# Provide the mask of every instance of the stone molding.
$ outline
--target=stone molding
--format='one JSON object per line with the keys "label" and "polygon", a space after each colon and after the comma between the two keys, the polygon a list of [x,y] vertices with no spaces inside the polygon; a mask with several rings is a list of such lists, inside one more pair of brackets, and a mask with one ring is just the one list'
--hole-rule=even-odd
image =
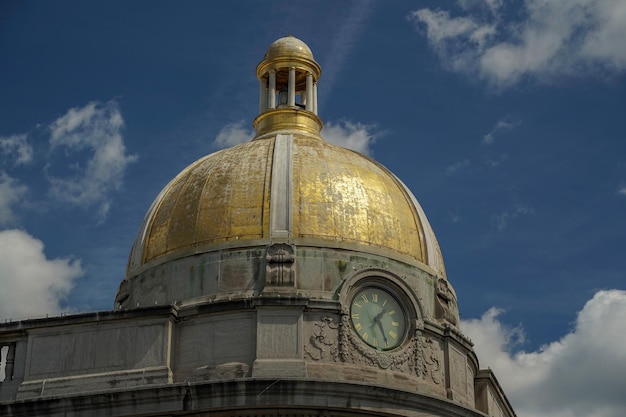
{"label": "stone molding", "polygon": [[169,415],[226,417],[235,416],[337,416],[362,416],[447,417],[486,417],[483,414],[447,400],[405,390],[387,388],[366,384],[272,378],[268,379],[249,379],[234,381],[183,383],[137,388],[111,390],[23,400],[18,402],[0,403],[0,415],[15,417],[34,417],[38,416],[59,417],[78,412],[83,417],[91,417],[107,415],[129,415],[160,416]]}

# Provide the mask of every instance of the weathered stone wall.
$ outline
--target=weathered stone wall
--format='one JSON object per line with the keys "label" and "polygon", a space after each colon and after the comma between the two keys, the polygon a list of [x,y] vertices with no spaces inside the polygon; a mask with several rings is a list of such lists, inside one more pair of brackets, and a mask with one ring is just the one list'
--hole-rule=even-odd
{"label": "weathered stone wall", "polygon": [[[478,366],[469,341],[454,328],[423,317],[419,300],[415,297],[408,337],[398,348],[386,351],[372,349],[359,338],[351,327],[343,300],[361,276],[356,272],[337,293],[337,300],[317,300],[282,292],[275,288],[250,299],[212,301],[179,307],[157,307],[16,323],[0,328],[0,342],[17,345],[14,374],[19,379],[0,383],[0,399],[4,401],[55,398],[69,395],[83,398],[93,392],[116,393],[136,389],[162,389],[180,384],[220,384],[226,381],[274,380],[315,381],[322,386],[329,384],[354,384],[388,389],[404,396],[423,396],[459,406],[471,415],[479,415],[469,411],[478,408],[495,417],[511,416],[504,407],[503,393],[493,389],[494,385],[483,377],[475,392],[474,381]],[[401,415],[430,415],[410,412]]]}
{"label": "weathered stone wall", "polygon": [[[116,309],[124,310],[148,306],[176,304],[183,305],[212,300],[255,297],[264,292],[278,289],[284,293],[290,292],[294,295],[317,299],[336,300],[344,282],[362,271],[388,271],[404,281],[418,297],[424,316],[458,326],[458,308],[454,291],[446,280],[437,276],[435,271],[426,265],[390,258],[382,253],[378,255],[370,248],[364,253],[358,245],[343,243],[344,249],[291,245],[294,249],[293,255],[272,256],[271,251],[276,245],[265,245],[245,248],[221,249],[177,259],[150,267],[136,276],[123,281],[116,299]],[[281,283],[273,282],[273,275],[280,275]],[[340,242],[333,246],[343,246]],[[320,245],[325,242],[315,242]]]}

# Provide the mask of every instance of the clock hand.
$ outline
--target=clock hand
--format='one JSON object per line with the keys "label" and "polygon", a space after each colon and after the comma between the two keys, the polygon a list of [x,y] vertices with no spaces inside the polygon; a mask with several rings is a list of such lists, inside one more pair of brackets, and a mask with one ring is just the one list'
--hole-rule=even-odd
{"label": "clock hand", "polygon": [[386,313],[387,309],[386,306],[380,313],[375,316],[375,317],[372,321],[370,327],[373,327],[375,323],[378,327],[381,333],[383,340],[384,341],[386,345],[388,345],[388,341],[385,334],[383,326],[381,321],[381,317]]}
{"label": "clock hand", "polygon": [[373,321],[373,322],[380,321],[381,317],[387,312],[387,307],[385,307],[380,313],[376,315]]}
{"label": "clock hand", "polygon": [[382,335],[383,341],[384,341],[387,346],[388,344],[388,342],[386,337],[385,334],[383,326],[379,318],[376,322],[379,328]]}

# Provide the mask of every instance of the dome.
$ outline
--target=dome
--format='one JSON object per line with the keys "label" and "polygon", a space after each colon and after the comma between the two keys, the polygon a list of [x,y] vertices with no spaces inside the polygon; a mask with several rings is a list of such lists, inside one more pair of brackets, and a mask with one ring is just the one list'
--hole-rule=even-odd
{"label": "dome", "polygon": [[269,46],[264,58],[266,60],[273,60],[277,58],[292,57],[298,57],[310,60],[314,60],[313,54],[309,47],[302,41],[292,36],[287,36],[278,39]]}
{"label": "dome", "polygon": [[[259,83],[259,113],[252,123],[257,134],[251,141],[207,155],[183,170],[161,191],[146,214],[130,253],[126,275],[116,296],[116,308],[133,308],[148,304],[209,302],[217,298],[249,300],[269,292],[327,301],[336,300],[337,292],[353,274],[368,268],[374,271],[387,271],[411,284],[413,289],[429,296],[426,309],[435,317],[436,297],[454,297],[435,288],[448,289],[445,269],[438,243],[423,210],[409,189],[383,165],[361,154],[326,142],[323,138],[323,124],[317,113],[317,83],[322,71],[303,41],[290,36],[278,40],[271,45],[256,70]],[[452,323],[458,322],[455,313],[446,320]]]}
{"label": "dome", "polygon": [[[290,144],[273,134],[211,154],[192,164],[172,180],[157,197],[144,221],[130,256],[127,275],[132,276],[148,265],[154,265],[177,258],[226,248],[252,246],[279,238],[300,245],[344,248],[382,255],[428,266],[442,276],[446,275],[436,239],[423,211],[408,188],[382,165],[358,153],[327,143],[319,137],[295,133]],[[271,225],[273,214],[278,218],[288,216],[280,227]],[[280,173],[285,178],[275,178]]]}

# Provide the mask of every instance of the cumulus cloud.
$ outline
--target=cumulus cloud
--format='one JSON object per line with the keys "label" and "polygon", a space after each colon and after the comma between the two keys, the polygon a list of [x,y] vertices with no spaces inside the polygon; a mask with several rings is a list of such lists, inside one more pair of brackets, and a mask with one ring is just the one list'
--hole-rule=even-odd
{"label": "cumulus cloud", "polygon": [[488,133],[484,135],[481,141],[483,144],[490,145],[495,142],[497,136],[503,132],[508,131],[514,128],[520,124],[516,121],[510,121],[503,119],[497,122]]}
{"label": "cumulus cloud", "polygon": [[336,124],[329,122],[324,127],[322,134],[325,140],[336,145],[350,149],[366,155],[371,155],[371,147],[376,140],[378,135],[374,133],[375,125],[367,125],[360,123],[355,123],[348,121],[342,121]]}
{"label": "cumulus cloud", "polygon": [[213,147],[220,149],[230,147],[250,141],[254,136],[255,132],[251,129],[245,129],[243,120],[238,122],[226,125],[218,134],[213,143]]}
{"label": "cumulus cloud", "polygon": [[[85,163],[71,161],[67,164],[71,172],[64,175],[49,174],[52,195],[59,200],[76,206],[85,207],[97,206],[101,219],[106,216],[110,203],[110,193],[121,187],[125,170],[129,164],[135,161],[138,157],[127,154],[121,131],[125,123],[116,102],[111,101],[105,104],[92,102],[83,107],[73,108],[50,125],[50,141],[51,151],[62,149],[67,157],[86,151],[90,154]],[[54,169],[56,164],[51,163],[50,167]]]}
{"label": "cumulus cloud", "polygon": [[507,228],[511,220],[524,215],[529,215],[534,214],[533,208],[523,205],[515,205],[512,209],[504,211],[492,217],[493,222],[498,231],[502,231]]}
{"label": "cumulus cloud", "polygon": [[448,68],[454,71],[462,72],[467,70],[469,65],[474,66],[479,54],[496,32],[496,27],[491,24],[483,24],[470,17],[451,17],[449,12],[441,10],[420,9],[411,13],[409,19],[416,21],[420,27],[425,28],[427,37],[431,45]]}
{"label": "cumulus cloud", "polygon": [[446,168],[446,174],[449,175],[453,175],[459,171],[464,169],[468,167],[470,165],[470,161],[468,159],[464,159],[462,160],[457,162],[447,167]]}
{"label": "cumulus cloud", "polygon": [[27,134],[18,134],[5,137],[0,137],[0,152],[13,158],[14,160],[13,164],[16,166],[26,164],[32,161],[33,157],[33,148],[27,141]]}
{"label": "cumulus cloud", "polygon": [[489,367],[493,369],[519,417],[568,417],[581,416],[604,417],[620,417],[626,415],[626,387],[623,382],[626,371],[626,352],[623,347],[626,342],[626,291],[618,290],[598,291],[578,314],[573,330],[559,340],[544,346],[533,352],[518,350],[524,334],[521,328],[512,328],[502,323],[498,318],[502,311],[494,308],[485,313],[480,319],[469,320],[462,323],[462,329],[473,341],[482,368]]}
{"label": "cumulus cloud", "polygon": [[448,11],[441,10],[421,9],[411,12],[408,16],[426,35],[427,39],[446,67],[454,71],[476,74],[499,88],[510,87],[527,77],[546,79],[565,74],[600,73],[622,72],[626,69],[626,12],[626,3],[621,0],[524,0],[521,17],[518,21],[503,21],[501,9],[518,7],[513,2],[505,6],[499,0],[484,0],[491,13],[485,14],[473,6],[481,2],[465,0],[461,2],[464,16],[451,16]]}
{"label": "cumulus cloud", "polygon": [[72,288],[75,280],[83,274],[80,261],[69,259],[47,259],[42,242],[23,231],[17,230],[0,231],[0,278],[2,289],[0,293],[0,319],[6,319],[10,318],[19,319],[42,316],[46,314],[58,314],[64,311],[61,304]]}
{"label": "cumulus cloud", "polygon": [[0,171],[0,225],[12,224],[16,220],[16,216],[14,210],[15,205],[19,203],[28,191],[28,188],[17,180],[11,177],[4,172]]}

